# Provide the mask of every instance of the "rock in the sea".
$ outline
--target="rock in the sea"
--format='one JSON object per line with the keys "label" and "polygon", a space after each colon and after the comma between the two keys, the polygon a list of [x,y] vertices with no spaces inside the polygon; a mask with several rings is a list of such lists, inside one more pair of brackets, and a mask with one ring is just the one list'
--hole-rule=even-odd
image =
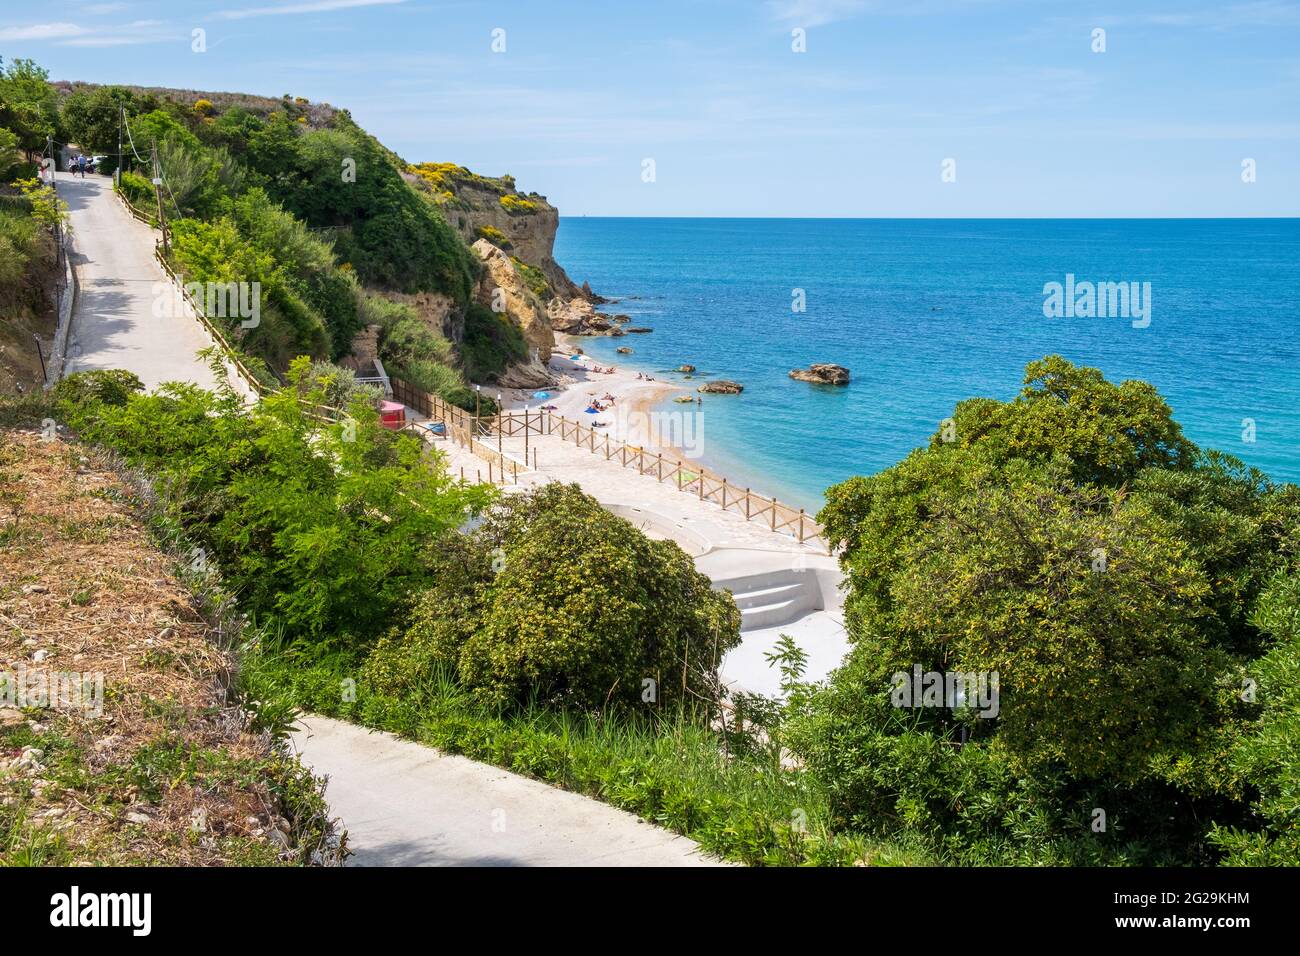
{"label": "rock in the sea", "polygon": [[683,364],[676,370],[682,373],[690,374],[696,372],[696,366],[688,364]]}
{"label": "rock in the sea", "polygon": [[798,380],[817,384],[840,385],[848,385],[850,378],[850,373],[848,369],[840,365],[824,363],[813,364],[807,369],[797,369],[789,371],[789,377]]}
{"label": "rock in the sea", "polygon": [[629,326],[624,330],[628,333],[649,333],[653,331],[653,329],[649,327],[635,327]]}
{"label": "rock in the sea", "polygon": [[743,385],[734,381],[726,380],[717,380],[704,383],[697,389],[700,392],[727,394],[738,394],[742,392],[744,387]]}
{"label": "rock in the sea", "polygon": [[633,349],[629,347],[618,347],[615,351],[619,354],[633,354]]}
{"label": "rock in the sea", "polygon": [[623,334],[623,328],[615,324],[611,317],[598,312],[591,303],[583,299],[575,299],[562,303],[558,298],[552,300],[548,308],[547,313],[551,328],[556,332],[572,335],[587,336],[597,336],[601,335],[618,336]]}

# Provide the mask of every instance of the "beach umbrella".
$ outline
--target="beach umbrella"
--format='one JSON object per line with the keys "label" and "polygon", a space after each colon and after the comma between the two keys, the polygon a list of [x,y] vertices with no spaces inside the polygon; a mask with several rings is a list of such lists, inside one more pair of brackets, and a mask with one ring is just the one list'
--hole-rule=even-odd
{"label": "beach umbrella", "polygon": [[599,414],[598,410],[588,407],[590,408],[584,409],[585,413],[590,414]]}
{"label": "beach umbrella", "polygon": [[550,393],[545,391],[538,391],[533,394],[533,398],[541,400],[547,399],[551,397]]}
{"label": "beach umbrella", "polygon": [[579,361],[584,357],[580,354],[575,354],[570,356],[571,361]]}

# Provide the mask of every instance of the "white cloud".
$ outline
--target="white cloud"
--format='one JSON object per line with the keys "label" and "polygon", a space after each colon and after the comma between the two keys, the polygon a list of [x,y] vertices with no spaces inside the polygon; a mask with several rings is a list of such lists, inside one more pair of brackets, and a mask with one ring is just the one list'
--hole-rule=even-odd
{"label": "white cloud", "polygon": [[123,25],[105,25],[89,28],[68,22],[38,24],[0,29],[0,41],[14,40],[52,41],[55,45],[86,48],[120,46],[162,42],[176,39],[181,35],[159,20],[139,20]]}
{"label": "white cloud", "polygon": [[65,22],[34,24],[26,26],[0,28],[0,40],[41,40],[56,39],[76,36],[89,32],[76,24]]}
{"label": "white cloud", "polygon": [[305,2],[284,5],[224,10],[217,12],[216,16],[223,19],[240,19],[265,16],[307,14],[381,5],[405,4],[406,0],[309,0]]}

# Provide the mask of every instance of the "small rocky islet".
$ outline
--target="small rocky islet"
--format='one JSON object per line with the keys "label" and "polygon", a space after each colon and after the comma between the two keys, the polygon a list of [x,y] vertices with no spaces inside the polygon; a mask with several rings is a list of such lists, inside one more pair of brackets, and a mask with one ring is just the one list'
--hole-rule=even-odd
{"label": "small rocky islet", "polygon": [[847,385],[850,380],[850,370],[844,366],[828,363],[814,363],[806,369],[794,369],[789,372],[789,377],[796,380],[817,384],[840,386]]}

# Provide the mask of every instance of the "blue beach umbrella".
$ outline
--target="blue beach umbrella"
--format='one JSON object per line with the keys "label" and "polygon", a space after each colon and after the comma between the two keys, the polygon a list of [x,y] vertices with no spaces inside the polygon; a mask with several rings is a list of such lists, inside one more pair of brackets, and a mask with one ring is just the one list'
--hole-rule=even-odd
{"label": "blue beach umbrella", "polygon": [[541,400],[547,399],[551,397],[550,393],[545,391],[538,391],[533,394],[533,398]]}
{"label": "blue beach umbrella", "polygon": [[579,361],[584,357],[580,354],[575,354],[570,356],[571,361]]}

